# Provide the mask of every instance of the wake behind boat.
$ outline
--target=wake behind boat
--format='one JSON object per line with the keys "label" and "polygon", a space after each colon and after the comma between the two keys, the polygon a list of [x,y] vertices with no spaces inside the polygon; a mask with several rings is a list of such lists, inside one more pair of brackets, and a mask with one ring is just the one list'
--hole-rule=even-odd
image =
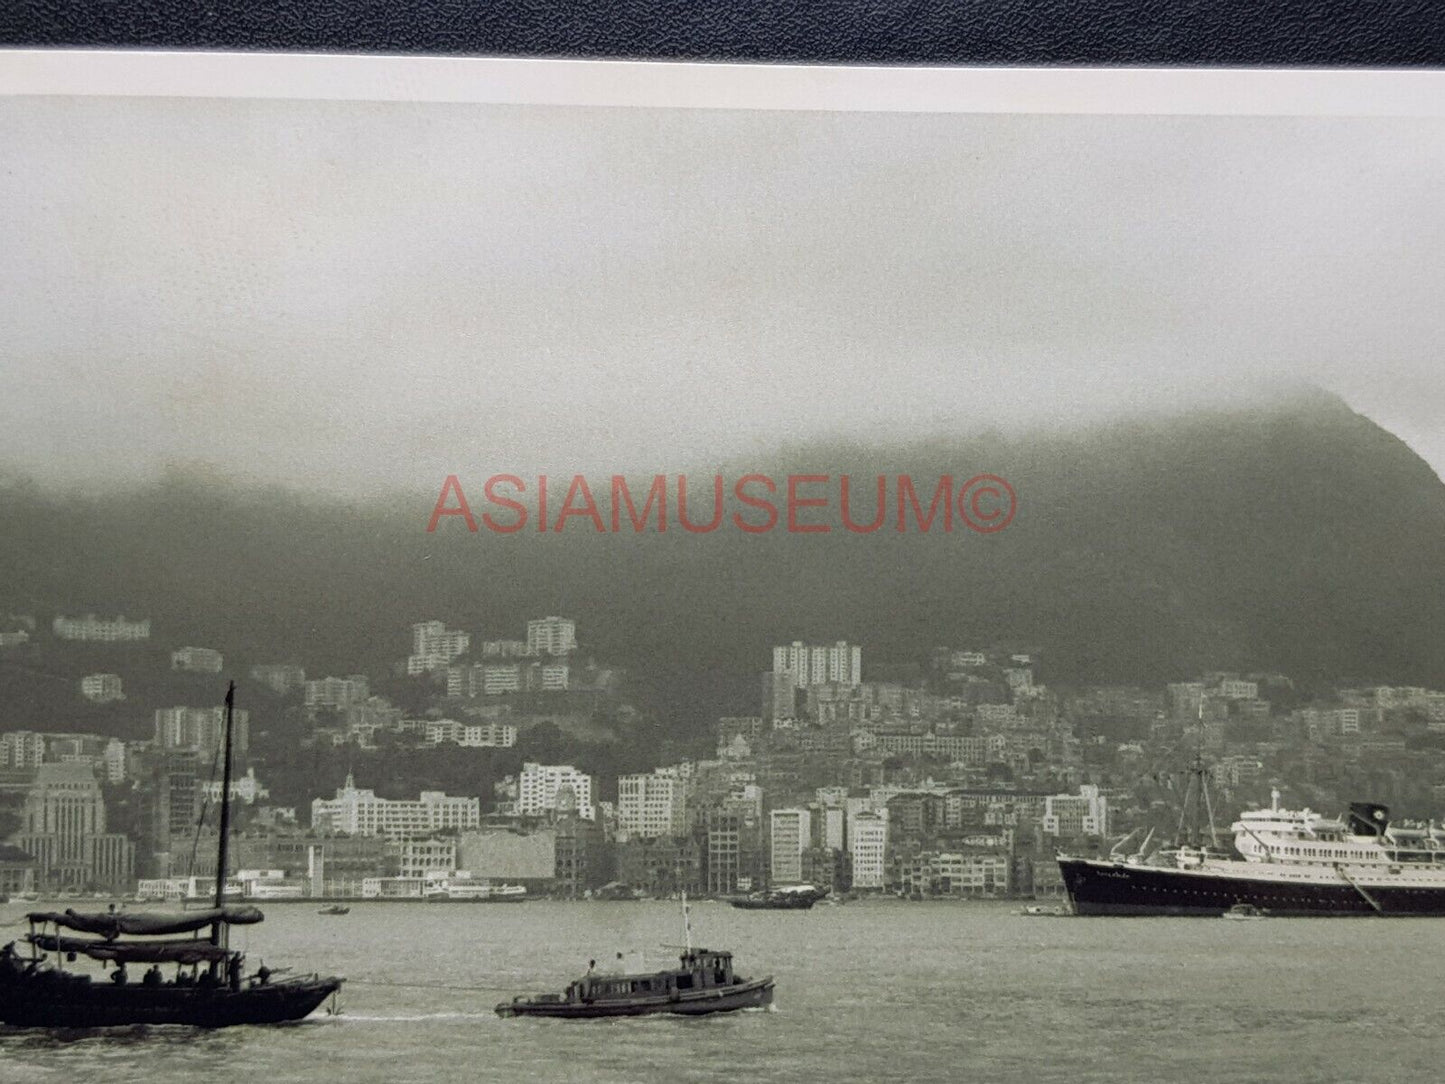
{"label": "wake behind boat", "polygon": [[[17,1027],[86,1028],[142,1024],[183,1024],[207,1027],[288,1022],[305,1018],[339,989],[342,979],[316,975],[275,980],[264,964],[247,976],[244,954],[229,947],[230,927],[260,923],[264,915],[253,906],[225,906],[234,693],[233,682],[226,696],[225,761],[214,907],[170,915],[109,911],[103,913],[31,912],[29,934],[0,948],[0,1023]],[[97,975],[72,966],[83,957],[103,970]],[[130,975],[129,965],[152,965],[138,981]],[[176,967],[170,978],[161,971],[162,964]]]}

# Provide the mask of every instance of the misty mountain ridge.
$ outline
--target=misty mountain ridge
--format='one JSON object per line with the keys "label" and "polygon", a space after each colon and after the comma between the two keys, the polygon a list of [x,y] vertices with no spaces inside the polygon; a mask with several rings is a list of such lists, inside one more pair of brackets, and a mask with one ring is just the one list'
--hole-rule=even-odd
{"label": "misty mountain ridge", "polygon": [[[725,471],[728,486],[746,472],[851,474],[861,520],[871,518],[874,476],[912,475],[925,509],[939,475],[1000,474],[1018,493],[1017,517],[999,533],[880,530],[873,534],[689,533],[598,534],[582,519],[561,534],[469,532],[455,517],[426,532],[437,492],[406,499],[326,500],[275,487],[243,487],[177,473],[133,491],[63,497],[23,479],[0,485],[0,612],[124,614],[153,619],[153,642],[215,646],[237,670],[261,662],[296,661],[311,675],[385,671],[409,652],[409,624],[434,617],[486,639],[520,637],[527,619],[557,612],[576,618],[584,652],[631,670],[654,708],[688,728],[720,713],[757,711],[757,674],[768,668],[774,642],[847,640],[863,645],[865,664],[917,660],[937,645],[1031,644],[1041,652],[1040,679],[1052,683],[1162,683],[1214,669],[1279,670],[1308,685],[1372,682],[1445,686],[1445,484],[1403,442],[1326,393],[1312,393],[1260,404],[1120,420],[1078,431],[978,434],[890,447],[854,441],[803,444]],[[689,474],[695,521],[709,518],[710,478]],[[469,499],[479,503],[485,474],[461,475]],[[607,478],[588,478],[601,498]]]}

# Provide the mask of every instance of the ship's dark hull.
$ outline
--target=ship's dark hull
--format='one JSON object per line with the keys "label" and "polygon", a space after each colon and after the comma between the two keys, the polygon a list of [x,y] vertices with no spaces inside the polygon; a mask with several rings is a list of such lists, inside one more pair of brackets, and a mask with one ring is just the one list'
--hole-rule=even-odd
{"label": "ship's dark hull", "polygon": [[701,1015],[765,1007],[773,1001],[774,980],[770,977],[732,985],[670,996],[570,1002],[559,999],[522,999],[497,1005],[496,1012],[503,1016],[537,1016],[568,1019],[585,1019],[611,1017],[667,1014],[672,1015]]}
{"label": "ship's dark hull", "polygon": [[1337,883],[1269,880],[1181,871],[1177,869],[1064,858],[1058,864],[1076,915],[1135,915],[1219,916],[1238,904],[1250,904],[1274,916],[1445,916],[1445,888],[1409,885],[1382,886],[1352,883],[1342,875]]}
{"label": "ship's dark hull", "polygon": [[137,983],[120,986],[107,981],[89,982],[82,977],[41,973],[37,976],[0,976],[0,1024],[17,1027],[79,1029],[150,1024],[177,1024],[211,1028],[252,1024],[274,1024],[300,1020],[309,1015],[341,986],[340,978],[298,979],[248,987],[235,991],[225,988],[160,986],[150,987]]}
{"label": "ship's dark hull", "polygon": [[802,910],[811,909],[817,900],[811,896],[798,896],[794,897],[758,899],[748,898],[735,898],[728,901],[733,907],[741,909],[791,910]]}

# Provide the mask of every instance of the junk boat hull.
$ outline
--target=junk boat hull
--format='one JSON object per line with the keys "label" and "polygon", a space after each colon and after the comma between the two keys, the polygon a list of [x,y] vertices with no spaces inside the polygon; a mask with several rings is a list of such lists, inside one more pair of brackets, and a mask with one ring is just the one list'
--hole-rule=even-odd
{"label": "junk boat hull", "polygon": [[[0,1025],[57,1029],[86,1029],[118,1026],[176,1024],[210,1028],[287,1023],[305,1018],[339,989],[342,979],[315,975],[270,981],[275,972],[263,965],[247,980],[243,953],[230,948],[230,927],[260,923],[264,916],[255,906],[226,906],[233,730],[234,683],[229,684],[225,702],[224,769],[222,778],[214,906],[206,910],[166,914],[118,912],[113,904],[106,912],[38,911],[27,914],[31,932],[0,948]],[[130,965],[151,966],[139,981],[132,980],[126,969]],[[74,967],[81,960],[102,966],[99,975]],[[168,982],[161,964],[177,968]]]}
{"label": "junk boat hull", "polygon": [[598,999],[590,1003],[542,998],[529,998],[499,1005],[496,1010],[500,1016],[534,1016],[577,1019],[661,1014],[698,1015],[766,1007],[773,1002],[774,980],[769,977],[724,988],[717,988],[668,996],[658,996],[614,1001]]}
{"label": "junk boat hull", "polygon": [[810,896],[798,896],[782,898],[754,898],[740,897],[727,900],[732,907],[742,909],[775,910],[802,910],[811,909],[817,900]]}
{"label": "junk boat hull", "polygon": [[226,988],[120,985],[52,972],[30,977],[0,976],[0,1022],[8,1026],[82,1029],[143,1024],[178,1024],[209,1028],[251,1024],[272,1024],[302,1020],[339,989],[342,981],[334,978],[292,979],[235,991]]}
{"label": "junk boat hull", "polygon": [[728,901],[733,907],[741,909],[777,909],[784,910],[812,908],[816,902],[829,894],[810,885],[800,885],[776,889],[772,891],[744,896],[728,897]]}

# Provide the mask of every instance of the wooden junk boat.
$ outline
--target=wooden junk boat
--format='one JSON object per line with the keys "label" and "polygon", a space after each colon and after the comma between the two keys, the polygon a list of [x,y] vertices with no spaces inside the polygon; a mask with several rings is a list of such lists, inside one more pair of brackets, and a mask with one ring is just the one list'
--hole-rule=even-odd
{"label": "wooden junk boat", "polygon": [[810,885],[800,885],[783,887],[769,892],[737,897],[728,897],[728,902],[732,907],[742,909],[794,910],[809,910],[821,899],[825,898],[827,894]]}
{"label": "wooden junk boat", "polygon": [[[305,1018],[339,989],[342,979],[317,975],[277,978],[264,964],[249,976],[244,973],[244,954],[229,947],[230,926],[260,923],[263,914],[254,906],[225,906],[223,888],[226,881],[234,683],[226,696],[225,762],[215,905],[212,909],[178,914],[43,912],[29,913],[30,934],[0,949],[0,1024],[23,1027],[86,1028],[148,1024],[180,1024],[207,1027],[288,1022]],[[99,977],[68,966],[82,956],[113,970]],[[151,964],[144,976],[131,976],[127,966]],[[161,972],[162,963],[177,967],[169,978]]]}
{"label": "wooden junk boat", "polygon": [[523,995],[495,1007],[500,1016],[543,1016],[575,1019],[656,1014],[696,1015],[770,1006],[773,999],[774,978],[746,979],[733,974],[731,953],[690,947],[680,955],[680,967],[648,974],[616,975],[590,973],[570,984],[562,994]]}

